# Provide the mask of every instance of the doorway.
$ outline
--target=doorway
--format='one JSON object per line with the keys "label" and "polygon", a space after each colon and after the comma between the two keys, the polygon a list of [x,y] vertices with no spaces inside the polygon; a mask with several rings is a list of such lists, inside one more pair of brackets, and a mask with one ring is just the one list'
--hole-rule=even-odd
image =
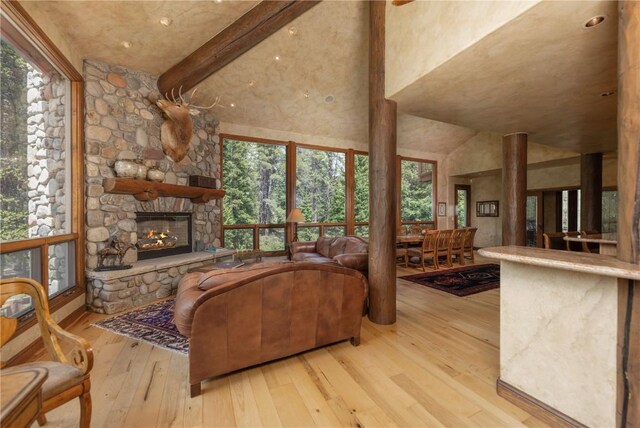
{"label": "doorway", "polygon": [[456,184],[454,187],[455,193],[455,215],[454,224],[456,229],[461,228],[470,227],[470,214],[471,186],[469,185]]}
{"label": "doorway", "polygon": [[543,247],[544,219],[544,213],[543,192],[528,192],[526,199],[526,246],[533,247]]}

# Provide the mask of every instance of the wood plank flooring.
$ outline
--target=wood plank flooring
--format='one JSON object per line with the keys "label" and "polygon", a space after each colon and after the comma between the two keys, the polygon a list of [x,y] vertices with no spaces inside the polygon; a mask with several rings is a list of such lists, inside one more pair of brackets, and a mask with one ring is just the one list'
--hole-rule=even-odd
{"label": "wood plank flooring", "polygon": [[[458,297],[398,279],[397,323],[391,326],[380,326],[363,319],[361,346],[356,347],[344,342],[205,382],[202,395],[193,399],[188,396],[187,357],[89,326],[103,316],[87,312],[68,329],[92,342],[96,363],[91,374],[93,408],[92,427],[156,427],[273,426],[306,427],[310,426],[399,427],[419,426],[478,427],[547,426],[542,422],[496,395],[495,386],[499,371],[499,289],[465,297]],[[78,404],[75,400],[47,414],[49,427],[76,427],[78,422]],[[416,269],[398,267],[398,276],[416,273]],[[41,359],[44,355],[34,355],[33,359]]]}

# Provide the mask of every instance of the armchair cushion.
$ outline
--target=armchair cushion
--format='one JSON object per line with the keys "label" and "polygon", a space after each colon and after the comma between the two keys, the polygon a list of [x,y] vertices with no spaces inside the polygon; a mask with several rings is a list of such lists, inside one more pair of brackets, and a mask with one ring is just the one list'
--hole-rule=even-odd
{"label": "armchair cushion", "polygon": [[44,368],[48,370],[48,376],[42,387],[42,397],[44,401],[56,396],[74,386],[82,383],[84,379],[82,371],[68,364],[50,361],[39,361],[22,364],[14,367],[10,367],[3,369],[3,373],[9,373],[13,371],[22,371],[29,368]]}
{"label": "armchair cushion", "polygon": [[291,254],[301,253],[316,253],[316,242],[301,241],[297,241],[290,244]]}
{"label": "armchair cushion", "polygon": [[345,248],[347,243],[347,239],[345,238],[341,238],[343,239],[333,239],[329,247],[329,253],[328,257],[333,259],[336,256],[340,254],[344,254],[345,252]]}

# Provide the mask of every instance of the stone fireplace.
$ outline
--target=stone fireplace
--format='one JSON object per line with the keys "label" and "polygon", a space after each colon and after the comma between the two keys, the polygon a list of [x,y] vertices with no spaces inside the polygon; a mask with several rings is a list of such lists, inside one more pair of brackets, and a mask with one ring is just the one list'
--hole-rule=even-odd
{"label": "stone fireplace", "polygon": [[137,236],[137,241],[136,245],[138,253],[138,260],[142,260],[179,254],[191,253],[193,248],[192,239],[192,234],[191,213],[169,212],[156,213],[136,212]]}
{"label": "stone fireplace", "polygon": [[[211,245],[220,247],[221,225],[220,215],[221,201],[216,199],[206,203],[194,203],[187,198],[161,196],[153,200],[142,201],[129,194],[114,194],[105,192],[102,180],[115,177],[114,162],[120,158],[135,159],[149,168],[164,172],[164,183],[187,186],[189,174],[215,178],[220,189],[220,143],[216,128],[219,123],[209,110],[193,118],[193,136],[187,156],[177,163],[163,154],[160,138],[160,128],[163,122],[162,112],[152,102],[161,95],[157,92],[157,77],[146,73],[96,61],[84,61],[86,119],[85,124],[86,235],[87,301],[89,308],[97,312],[112,313],[151,302],[174,293],[180,279],[188,269],[212,259],[211,253],[193,252],[193,248],[205,248]],[[137,248],[127,252],[123,263],[133,265],[133,269],[109,272],[94,272],[97,262],[97,252],[106,245],[107,240],[114,236],[125,242],[136,244]],[[160,230],[149,235],[148,222],[150,217],[160,222]],[[190,218],[179,225],[164,225],[170,218]],[[159,249],[153,246],[154,236],[156,244],[159,239],[166,248]],[[161,251],[180,249],[184,254]],[[168,217],[159,220],[160,213],[168,213]],[[186,231],[175,228],[187,227]]]}

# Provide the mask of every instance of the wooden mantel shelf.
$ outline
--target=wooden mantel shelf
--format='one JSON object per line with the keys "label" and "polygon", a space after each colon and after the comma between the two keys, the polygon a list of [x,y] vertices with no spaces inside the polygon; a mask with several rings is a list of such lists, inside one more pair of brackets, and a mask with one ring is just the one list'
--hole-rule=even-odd
{"label": "wooden mantel shelf", "polygon": [[128,194],[132,195],[139,201],[151,201],[161,196],[165,196],[183,198],[188,198],[194,203],[206,203],[213,199],[219,199],[224,197],[226,191],[219,189],[211,189],[207,188],[163,183],[137,179],[115,178],[107,178],[103,180],[103,185],[105,193]]}

